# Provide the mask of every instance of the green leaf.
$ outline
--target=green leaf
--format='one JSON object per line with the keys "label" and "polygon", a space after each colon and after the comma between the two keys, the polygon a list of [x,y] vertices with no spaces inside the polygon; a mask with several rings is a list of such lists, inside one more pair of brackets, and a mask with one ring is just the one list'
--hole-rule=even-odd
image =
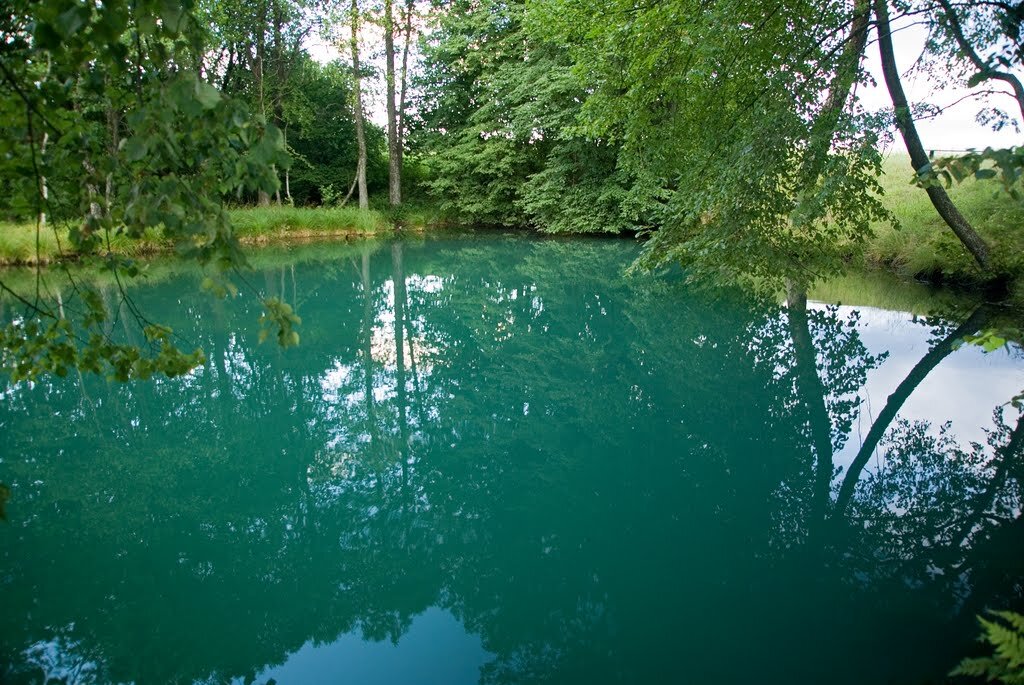
{"label": "green leaf", "polygon": [[76,33],[87,24],[89,16],[89,10],[87,6],[76,5],[57,16],[54,24],[56,29],[64,38],[68,38]]}
{"label": "green leaf", "polygon": [[177,35],[182,29],[186,15],[184,9],[180,3],[173,0],[163,0],[160,12],[160,16],[164,26],[165,30],[173,35]]}
{"label": "green leaf", "polygon": [[202,80],[197,78],[195,84],[195,95],[196,99],[204,109],[209,110],[214,108],[220,103],[222,96],[220,92],[216,88]]}
{"label": "green leaf", "polygon": [[122,141],[122,147],[126,159],[131,162],[139,161],[146,157],[148,150],[145,141],[138,136],[133,136]]}
{"label": "green leaf", "polygon": [[978,85],[989,77],[987,72],[977,72],[968,79],[967,83],[967,87],[970,88],[976,87]]}

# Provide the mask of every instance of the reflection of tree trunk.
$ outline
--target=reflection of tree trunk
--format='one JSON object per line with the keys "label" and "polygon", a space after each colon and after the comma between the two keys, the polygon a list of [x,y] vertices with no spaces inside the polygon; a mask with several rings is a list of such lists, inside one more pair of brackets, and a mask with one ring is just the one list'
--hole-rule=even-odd
{"label": "reflection of tree trunk", "polygon": [[809,328],[806,291],[790,284],[787,294],[787,316],[793,342],[798,382],[798,390],[802,402],[807,408],[812,440],[816,457],[816,470],[814,504],[815,519],[824,520],[828,502],[833,468],[832,425],[825,402],[826,391],[817,371],[814,343]]}
{"label": "reflection of tree trunk", "polygon": [[426,418],[424,412],[424,404],[422,394],[420,387],[420,381],[416,356],[414,331],[411,323],[414,318],[414,314],[411,309],[407,300],[406,323],[406,327],[410,361],[410,368],[412,375],[413,403],[417,414],[420,426],[426,425]]}
{"label": "reflection of tree trunk", "polygon": [[[887,0],[875,0],[875,9],[883,74],[893,103],[896,122],[905,142],[915,171],[919,173],[930,163],[917,131],[909,105],[901,84],[899,72],[895,60],[888,13]],[[958,210],[941,186],[931,184],[926,191],[937,212],[983,269],[987,269],[989,265],[989,247]]]}
{"label": "reflection of tree trunk", "polygon": [[852,463],[844,479],[837,497],[834,514],[837,518],[842,515],[852,496],[861,473],[869,461],[874,450],[898,412],[916,388],[939,363],[952,352],[956,344],[962,339],[983,327],[988,318],[988,309],[980,305],[968,319],[945,338],[934,346],[915,366],[888,398],[887,403],[874,422],[858,453]]}
{"label": "reflection of tree trunk", "polygon": [[222,301],[218,299],[213,299],[213,308],[215,325],[211,340],[212,354],[210,358],[216,370],[219,420],[219,426],[231,426],[230,419],[234,405],[231,387],[232,381],[227,365],[227,348],[223,341],[227,338],[229,329],[225,319],[224,306]]}
{"label": "reflection of tree trunk", "polygon": [[407,407],[404,342],[405,338],[405,316],[407,297],[402,259],[402,244],[396,241],[392,246],[392,260],[394,295],[394,322],[396,361],[396,400],[398,405],[400,438],[400,452],[403,486],[406,482],[409,442],[409,431],[407,415]]}
{"label": "reflection of tree trunk", "polygon": [[374,395],[372,345],[372,335],[374,316],[371,285],[369,272],[370,256],[368,251],[364,251],[362,255],[362,265],[361,274],[364,303],[363,332],[364,391],[368,422],[370,427],[371,445],[371,452],[373,445],[373,439],[376,433],[377,424],[374,401]]}

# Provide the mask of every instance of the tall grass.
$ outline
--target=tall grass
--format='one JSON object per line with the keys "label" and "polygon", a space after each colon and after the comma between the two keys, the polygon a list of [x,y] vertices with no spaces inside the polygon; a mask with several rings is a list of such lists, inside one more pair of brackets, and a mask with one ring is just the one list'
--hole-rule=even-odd
{"label": "tall grass", "polygon": [[[37,226],[32,223],[22,223],[0,222],[0,265],[46,263],[73,256],[66,224],[51,224],[37,231]],[[159,231],[149,230],[142,240],[130,239],[122,235],[112,234],[109,238],[109,247],[112,252],[127,256],[138,256],[152,253],[171,248],[170,244],[159,236]],[[107,247],[105,239],[103,250]]]}
{"label": "tall grass", "polygon": [[331,208],[327,207],[303,208],[283,206],[237,208],[230,211],[231,219],[239,238],[264,238],[287,237],[291,236],[372,233],[389,230],[392,226],[383,213],[373,210],[361,210],[355,207]]}
{"label": "tall grass", "polygon": [[[0,222],[0,263],[26,263],[38,261],[44,262],[53,261],[60,253],[55,235],[49,228],[38,231],[38,244],[36,225],[5,222]],[[62,237],[66,240],[66,231]]]}
{"label": "tall grass", "polygon": [[[907,154],[893,154],[885,161],[880,181],[884,191],[883,202],[899,221],[899,229],[883,223],[873,225],[874,236],[867,244],[864,256],[869,265],[889,267],[904,276],[970,281],[983,277],[974,261],[936,212],[924,190],[911,183],[913,169]],[[1024,205],[1001,193],[997,194],[998,185],[990,181],[977,181],[970,179],[947,190],[957,207],[990,245],[997,270],[1014,275],[1024,274],[1024,263],[1021,259],[1024,240]]]}
{"label": "tall grass", "polygon": [[[383,212],[350,208],[249,207],[230,210],[231,221],[239,238],[244,242],[262,242],[303,237],[369,235],[393,229],[393,225]],[[49,225],[37,233],[35,223],[0,222],[0,265],[48,263],[76,255],[70,248],[67,225]],[[115,233],[110,236],[109,247],[112,252],[131,257],[169,250],[174,246],[161,236],[159,229],[150,229],[143,240],[133,240]],[[106,241],[101,249],[106,250]]]}

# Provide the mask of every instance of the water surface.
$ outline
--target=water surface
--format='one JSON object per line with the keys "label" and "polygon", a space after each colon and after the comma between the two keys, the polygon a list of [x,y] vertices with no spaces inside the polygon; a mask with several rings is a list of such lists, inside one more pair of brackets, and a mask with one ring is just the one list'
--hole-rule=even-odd
{"label": "water surface", "polygon": [[[5,389],[0,414],[0,480],[13,490],[0,531],[0,680],[6,682],[133,683],[933,683],[974,648],[975,615],[988,606],[1020,608],[1024,576],[1022,498],[1024,425],[1006,402],[1024,387],[1024,358],[1014,344],[989,353],[960,339],[966,329],[988,325],[993,315],[958,299],[904,290],[891,309],[876,292],[870,306],[785,303],[686,287],[675,274],[625,277],[635,246],[612,240],[537,240],[517,236],[310,246],[291,254],[261,256],[252,283],[295,302],[304,321],[300,348],[256,344],[258,307],[249,295],[224,303],[198,292],[198,277],[163,266],[130,294],[140,308],[207,351],[208,363],[185,378],[122,385],[77,376]],[[112,335],[138,336],[124,315]],[[114,288],[104,292],[112,312],[122,305]]]}

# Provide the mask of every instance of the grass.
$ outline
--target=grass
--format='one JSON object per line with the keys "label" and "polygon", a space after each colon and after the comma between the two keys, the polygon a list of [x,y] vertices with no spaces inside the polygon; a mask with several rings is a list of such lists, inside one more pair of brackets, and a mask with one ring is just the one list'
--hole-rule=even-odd
{"label": "grass", "polygon": [[[247,254],[248,263],[256,272],[278,269],[298,263],[343,263],[380,250],[383,243],[372,238],[356,241],[311,242],[302,240],[276,243],[269,249],[250,250]],[[52,266],[42,269],[14,268],[3,270],[2,279],[7,288],[19,293],[34,293],[38,270],[45,293],[61,293],[69,297],[72,289],[69,278],[99,289],[117,287],[115,276],[98,263],[81,262],[66,265],[68,268]],[[195,278],[197,286],[204,274],[193,261],[168,254],[165,258],[139,261],[140,277],[131,281],[135,285],[159,283],[169,279],[184,276]],[[229,273],[228,278],[232,280],[236,277]],[[5,296],[0,292],[0,301]]]}
{"label": "grass", "polygon": [[969,310],[977,304],[977,300],[958,289],[941,288],[914,281],[908,281],[889,271],[854,271],[814,284],[809,293],[810,300],[862,307],[873,307],[881,309],[895,309],[919,315],[926,315],[939,311],[943,312]]}
{"label": "grass", "polygon": [[0,222],[0,260],[7,264],[21,264],[35,262],[38,253],[39,261],[46,262],[53,261],[60,252],[57,244],[57,240],[52,231],[44,230],[39,232],[39,238],[38,251],[35,227],[29,224]]}
{"label": "grass", "polygon": [[[243,243],[266,243],[308,238],[366,237],[393,230],[400,225],[405,228],[418,229],[432,224],[434,217],[429,210],[413,207],[393,217],[387,212],[354,208],[303,208],[271,206],[236,208],[229,211],[236,234]],[[69,249],[68,226],[48,226],[37,234],[35,223],[0,222],[0,265],[17,265],[46,264],[76,255]],[[153,230],[142,240],[131,240],[123,236],[111,236],[111,251],[131,258],[172,250],[172,244]]]}
{"label": "grass", "polygon": [[[15,265],[48,264],[74,255],[69,246],[68,227],[64,225],[57,226],[49,225],[37,232],[35,224],[23,223],[0,222],[0,265]],[[115,253],[131,257],[143,256],[169,249],[170,245],[158,235],[157,231],[151,229],[141,241],[115,235],[110,237],[110,249]]]}
{"label": "grass", "polygon": [[242,239],[272,240],[276,238],[327,236],[365,235],[391,230],[394,226],[382,212],[374,210],[361,210],[354,207],[332,208],[328,207],[304,208],[285,206],[251,207],[232,209],[230,215],[237,234]]}
{"label": "grass", "polygon": [[[880,223],[873,226],[874,237],[868,241],[864,254],[866,265],[886,267],[905,277],[925,278],[932,281],[977,282],[984,278],[971,257],[936,212],[924,190],[910,183],[914,171],[906,154],[893,154],[884,163],[881,184],[885,192],[883,202],[899,221],[899,228]],[[970,179],[947,190],[960,211],[990,245],[997,271],[1019,278],[1024,272],[1024,263],[1020,260],[1024,251],[1024,205],[1002,193],[995,195],[998,186],[993,182]]]}

